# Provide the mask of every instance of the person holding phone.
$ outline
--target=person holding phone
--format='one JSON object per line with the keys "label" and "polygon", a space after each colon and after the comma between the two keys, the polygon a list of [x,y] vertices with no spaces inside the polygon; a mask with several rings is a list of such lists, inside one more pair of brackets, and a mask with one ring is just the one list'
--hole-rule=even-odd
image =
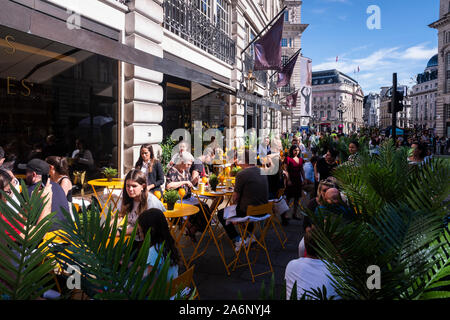
{"label": "person holding phone", "polygon": [[42,189],[46,187],[48,181],[50,180],[52,194],[51,212],[56,212],[54,219],[54,223],[49,231],[54,231],[60,229],[61,225],[60,223],[67,220],[65,215],[63,214],[63,210],[69,213],[69,204],[63,189],[60,185],[54,182],[49,179],[49,164],[42,160],[36,158],[31,160],[26,164],[20,164],[18,168],[26,170],[26,177],[25,181],[28,187],[28,191],[30,195],[36,187]]}

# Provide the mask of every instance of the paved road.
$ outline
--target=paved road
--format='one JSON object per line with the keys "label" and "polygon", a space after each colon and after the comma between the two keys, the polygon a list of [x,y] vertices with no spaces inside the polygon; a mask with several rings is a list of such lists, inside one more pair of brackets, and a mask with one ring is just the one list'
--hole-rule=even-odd
{"label": "paved road", "polygon": [[[194,279],[198,289],[201,300],[234,300],[239,299],[239,291],[243,300],[258,299],[260,295],[260,291],[263,280],[267,288],[270,283],[271,277],[271,273],[257,277],[253,284],[248,267],[242,267],[237,269],[228,276],[215,246],[212,241],[205,255],[204,255],[194,262],[195,266]],[[290,260],[298,258],[298,244],[302,237],[302,221],[294,220],[290,220],[290,224],[284,228],[288,238],[285,249],[282,248],[278,239],[272,229],[268,233],[266,239],[272,264],[274,270],[276,298],[280,296],[283,287],[285,270],[286,266]],[[267,259],[261,250],[261,252],[257,262],[254,267],[254,273],[262,272],[268,269]],[[226,258],[230,261],[234,254],[227,239],[223,238],[223,244]],[[183,252],[190,253],[191,251],[187,249]]]}

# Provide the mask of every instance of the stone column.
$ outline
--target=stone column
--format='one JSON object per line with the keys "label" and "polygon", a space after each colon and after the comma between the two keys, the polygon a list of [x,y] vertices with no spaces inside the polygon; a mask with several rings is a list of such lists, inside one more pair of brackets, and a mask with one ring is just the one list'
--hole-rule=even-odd
{"label": "stone column", "polygon": [[[241,1],[233,0],[231,4],[232,6],[232,38],[236,44],[236,60],[232,74],[231,85],[235,88],[239,89],[241,83],[243,66],[241,59],[241,52],[246,46],[245,41],[246,37],[245,30],[245,25],[243,13],[245,12],[244,4]],[[230,96],[231,108],[227,108],[226,113],[225,124],[227,128],[226,131],[227,137],[232,140],[231,144],[235,145],[238,140],[244,138],[244,116],[245,112],[244,101],[233,96]]]}
{"label": "stone column", "polygon": [[[128,172],[134,165],[138,158],[140,146],[145,143],[152,143],[156,157],[160,155],[161,149],[159,145],[162,141],[163,131],[160,124],[163,118],[163,110],[161,104],[163,100],[163,88],[160,84],[163,80],[162,73],[125,63],[124,70],[125,79],[124,90],[124,97],[125,101],[124,114],[124,173]],[[163,54],[162,44],[163,38],[163,28],[162,24],[164,15],[162,6],[163,0],[133,0],[128,4],[130,11],[126,16],[126,45],[141,50],[162,58]]]}

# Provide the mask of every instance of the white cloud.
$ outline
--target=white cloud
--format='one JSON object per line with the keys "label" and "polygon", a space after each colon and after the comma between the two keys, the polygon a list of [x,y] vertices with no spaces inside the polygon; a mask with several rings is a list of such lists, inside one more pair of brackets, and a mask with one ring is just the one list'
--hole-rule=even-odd
{"label": "white cloud", "polygon": [[425,46],[423,45],[416,45],[418,46],[411,47],[407,49],[404,53],[402,57],[403,59],[420,60],[430,59],[433,55],[437,53],[438,49],[437,47],[429,49],[425,48]]}
{"label": "white cloud", "polygon": [[[397,47],[389,48],[382,48],[362,57],[352,57],[354,53],[367,46],[358,47],[347,52],[339,55],[339,61],[336,63],[336,57],[331,57],[318,64],[314,64],[313,58],[313,71],[336,69],[348,75],[358,81],[363,89],[364,93],[373,92],[379,92],[381,86],[389,86],[392,82],[392,74],[397,71],[399,84],[412,85],[411,78],[415,78],[416,74],[422,72],[426,68],[426,63],[433,55],[437,53],[437,48],[431,48],[424,44],[420,44],[406,48]],[[359,66],[361,72],[355,73]]]}

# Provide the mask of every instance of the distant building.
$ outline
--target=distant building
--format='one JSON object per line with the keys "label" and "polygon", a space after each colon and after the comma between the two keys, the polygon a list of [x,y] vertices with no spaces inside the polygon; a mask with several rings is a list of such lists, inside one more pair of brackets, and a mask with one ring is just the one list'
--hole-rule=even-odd
{"label": "distant building", "polygon": [[370,93],[370,94],[364,97],[364,115],[363,113],[364,126],[371,127],[377,127],[378,125],[378,114],[380,106],[380,95],[375,93]]}
{"label": "distant building", "polygon": [[430,59],[424,72],[417,75],[417,84],[412,87],[411,100],[412,107],[411,108],[411,120],[413,127],[421,129],[433,129],[434,132],[436,128],[436,105],[438,93],[438,56],[437,54]]}
{"label": "distant building", "polygon": [[450,2],[441,0],[440,5],[439,19],[428,26],[438,30],[438,89],[436,103],[436,127],[435,134],[439,136],[445,136],[450,137],[450,58]]}
{"label": "distant building", "polygon": [[333,130],[340,131],[344,133],[356,132],[364,125],[363,120],[363,103],[364,97],[363,92],[358,82],[345,74],[337,70],[327,70],[312,73],[312,82],[313,88],[312,92],[313,120],[313,125],[321,131],[329,131]]}
{"label": "distant building", "polygon": [[[399,128],[412,128],[412,123],[410,122],[411,116],[411,101],[409,97],[410,92],[407,86],[402,85],[398,85],[398,91],[408,92],[408,94],[403,101],[403,110],[397,113],[397,119],[396,126]],[[379,127],[383,129],[392,126],[392,113],[388,113],[388,104],[391,100],[391,97],[387,96],[391,87],[381,87],[380,97],[381,101],[380,102],[379,123]]]}

